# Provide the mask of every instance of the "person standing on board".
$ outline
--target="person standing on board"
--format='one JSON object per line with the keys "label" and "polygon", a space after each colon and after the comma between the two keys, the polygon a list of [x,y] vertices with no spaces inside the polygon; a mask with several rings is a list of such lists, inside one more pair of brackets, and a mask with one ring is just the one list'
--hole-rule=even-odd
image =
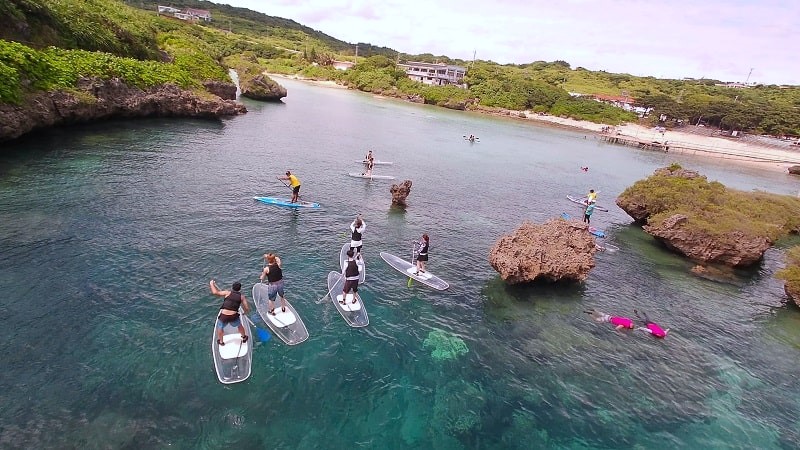
{"label": "person standing on board", "polygon": [[355,251],[358,258],[361,258],[362,240],[362,235],[365,229],[365,222],[361,218],[360,213],[350,225],[351,234],[351,238],[350,249]]}
{"label": "person standing on board", "polygon": [[647,332],[657,338],[665,338],[670,330],[668,327],[665,331],[659,325],[654,322],[650,321],[646,314],[642,311],[643,318],[640,316],[638,311],[634,309],[636,316],[643,320],[645,324],[645,327],[639,327],[635,330]]}
{"label": "person standing on board", "polygon": [[368,162],[373,162],[374,160],[372,150],[369,150],[367,154],[366,154],[364,158],[364,162],[365,164]]}
{"label": "person standing on board", "polygon": [[220,290],[213,279],[210,282],[210,289],[212,294],[224,298],[218,318],[217,329],[217,344],[224,347],[223,334],[223,328],[228,324],[237,327],[242,337],[242,343],[247,342],[248,338],[240,318],[239,311],[240,305],[245,313],[249,314],[250,309],[245,297],[240,291],[241,287],[241,283],[237,281],[232,284],[232,291]]}
{"label": "person standing on board", "polygon": [[630,318],[624,317],[614,316],[597,311],[593,309],[584,312],[591,315],[593,320],[597,322],[608,322],[615,326],[615,329],[618,331],[624,328],[627,329],[634,329],[634,322]]}
{"label": "person standing on board", "polygon": [[276,297],[280,295],[282,306],[282,311],[286,312],[286,302],[284,288],[284,283],[282,277],[282,272],[281,259],[276,255],[270,253],[263,255],[267,263],[260,276],[261,282],[266,276],[268,283],[268,294],[269,306],[268,313],[275,316],[275,305]]}
{"label": "person standing on board", "polygon": [[583,221],[587,224],[591,223],[590,222],[590,217],[592,214],[595,208],[595,203],[592,201],[587,204],[587,205],[584,211],[584,219]]}
{"label": "person standing on board", "polygon": [[340,300],[341,305],[346,303],[347,294],[352,291],[354,293],[352,302],[354,305],[357,301],[356,294],[358,290],[358,285],[360,274],[360,268],[354,258],[354,252],[352,248],[346,252],[348,258],[345,267],[342,271],[342,275],[345,281],[343,288],[342,300]]}
{"label": "person standing on board", "polygon": [[299,179],[289,171],[287,169],[285,177],[279,177],[279,179],[284,180],[288,180],[292,189],[292,197],[290,202],[293,203],[297,202],[301,185]]}
{"label": "person standing on board", "polygon": [[417,255],[416,264],[417,270],[414,275],[418,275],[420,272],[424,273],[426,268],[426,262],[428,261],[429,241],[429,237],[427,234],[423,234],[420,241],[416,242],[417,250]]}
{"label": "person standing on board", "polygon": [[[586,197],[587,199],[587,203],[591,203],[596,202],[597,194],[594,190],[595,189],[590,189],[590,190]],[[586,171],[588,171],[588,167],[587,166]]]}

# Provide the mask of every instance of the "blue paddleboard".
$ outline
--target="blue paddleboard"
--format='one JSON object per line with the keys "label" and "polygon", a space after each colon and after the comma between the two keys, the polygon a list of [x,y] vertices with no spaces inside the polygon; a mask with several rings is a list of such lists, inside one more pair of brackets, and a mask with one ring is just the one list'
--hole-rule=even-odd
{"label": "blue paddleboard", "polygon": [[289,198],[269,197],[264,197],[254,196],[253,199],[268,204],[285,207],[294,208],[319,208],[322,206],[318,203],[314,202],[300,201],[292,203]]}
{"label": "blue paddleboard", "polygon": [[[588,231],[596,237],[605,238],[606,236],[605,232],[596,228],[597,227],[589,226]],[[565,212],[561,212],[561,217],[566,220],[571,220],[571,216]]]}

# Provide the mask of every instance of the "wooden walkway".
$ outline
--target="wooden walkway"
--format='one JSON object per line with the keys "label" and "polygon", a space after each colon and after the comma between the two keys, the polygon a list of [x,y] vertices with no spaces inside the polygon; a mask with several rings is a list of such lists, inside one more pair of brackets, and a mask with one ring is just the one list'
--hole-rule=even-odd
{"label": "wooden walkway", "polygon": [[676,141],[668,141],[661,142],[624,135],[599,134],[600,139],[608,143],[619,145],[631,146],[643,149],[675,153],[699,155],[710,154],[727,159],[731,159],[745,161],[769,163],[800,164],[800,152],[784,152],[785,158],[778,157],[753,150],[738,150],[699,145],[691,143]]}

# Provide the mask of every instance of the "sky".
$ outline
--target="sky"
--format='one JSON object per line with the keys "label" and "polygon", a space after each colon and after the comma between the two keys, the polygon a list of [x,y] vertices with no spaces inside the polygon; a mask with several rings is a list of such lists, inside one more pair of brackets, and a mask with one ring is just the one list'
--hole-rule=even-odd
{"label": "sky", "polygon": [[509,0],[216,0],[225,3],[292,20],[346,42],[364,42],[410,54],[428,53],[467,60],[475,58],[504,64],[562,60],[576,67],[660,78],[711,78],[726,81],[800,85],[800,0],[788,0]]}

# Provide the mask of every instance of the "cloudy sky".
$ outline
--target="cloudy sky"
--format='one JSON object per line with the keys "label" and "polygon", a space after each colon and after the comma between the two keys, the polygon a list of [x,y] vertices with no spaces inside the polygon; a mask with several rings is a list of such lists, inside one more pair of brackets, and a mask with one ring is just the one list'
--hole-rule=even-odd
{"label": "cloudy sky", "polygon": [[745,82],[752,68],[751,82],[800,85],[800,1],[796,0],[567,0],[302,0],[215,0],[220,3],[244,7],[271,15],[290,19],[347,42],[361,42],[390,47],[404,53],[429,53],[470,60],[476,51],[477,58],[502,63],[525,63],[540,60],[565,60],[575,67],[665,78],[702,77]]}

